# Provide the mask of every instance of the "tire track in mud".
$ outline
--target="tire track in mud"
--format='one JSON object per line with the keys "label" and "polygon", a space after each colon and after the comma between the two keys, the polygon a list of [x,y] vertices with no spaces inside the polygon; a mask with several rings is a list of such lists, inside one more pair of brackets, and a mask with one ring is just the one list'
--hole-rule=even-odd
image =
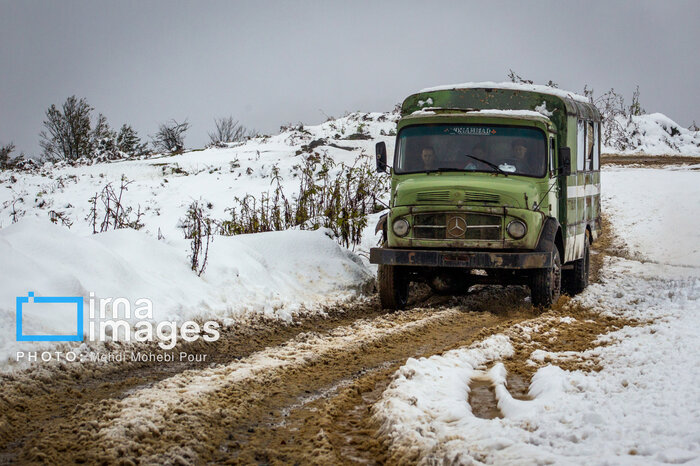
{"label": "tire track in mud", "polygon": [[[508,384],[513,396],[525,396],[531,375],[538,369],[527,362],[534,349],[552,352],[585,350],[594,346],[599,335],[633,323],[614,318],[603,318],[563,298],[553,309],[537,317],[525,299],[528,290],[518,287],[474,287],[467,296],[452,298],[433,296],[421,288],[411,310],[385,315],[372,300],[330,310],[326,318],[309,318],[294,326],[259,321],[224,334],[216,344],[194,344],[176,351],[205,352],[213,358],[205,363],[120,365],[102,368],[59,367],[3,377],[0,392],[0,461],[64,463],[68,462],[179,463],[393,463],[407,459],[394,455],[383,438],[370,410],[391,380],[391,375],[410,357],[431,356],[478,341],[496,333],[508,333],[515,346],[515,356],[503,361],[513,382]],[[608,236],[598,242],[601,247],[591,261],[593,277],[609,251],[625,251]],[[494,413],[487,387],[482,387],[482,396],[470,399],[473,409],[488,416]],[[560,367],[596,370],[595,361],[555,361]],[[566,326],[559,325],[562,317],[573,317]]]}
{"label": "tire track in mud", "polygon": [[[41,460],[44,455],[41,451],[44,438],[62,430],[75,409],[86,403],[98,403],[104,400],[122,398],[128,393],[141,387],[151,385],[186,370],[193,370],[246,357],[269,346],[278,345],[304,332],[317,331],[323,332],[342,325],[348,325],[359,318],[369,318],[383,314],[370,299],[337,305],[333,308],[325,310],[324,314],[299,318],[296,323],[290,325],[265,319],[252,320],[222,331],[221,337],[217,342],[207,343],[201,340],[192,344],[180,344],[173,350],[207,355],[206,361],[162,363],[125,361],[106,365],[61,363],[48,365],[40,364],[18,373],[0,375],[0,463],[8,462],[21,457]],[[124,350],[164,352],[155,346],[141,345],[124,346],[106,343],[106,350],[116,352]]]}
{"label": "tire track in mud", "polygon": [[[123,423],[116,428],[121,410],[128,402],[146,391],[158,392],[160,388],[152,389],[159,375],[150,374],[149,367],[140,367],[119,377],[110,373],[111,380],[98,372],[97,377],[85,376],[77,383],[62,382],[63,388],[35,397],[30,396],[55,385],[50,377],[34,379],[25,376],[13,381],[15,391],[3,389],[3,404],[10,410],[17,410],[13,425],[29,420],[28,428],[11,431],[12,424],[4,432],[3,460],[62,462],[85,462],[114,461],[121,456],[138,462],[148,458],[152,461],[192,461],[231,455],[226,452],[233,443],[223,445],[230,438],[234,441],[240,425],[259,425],[259,419],[294,405],[300,398],[317,391],[387,363],[400,364],[409,356],[429,354],[451,344],[461,344],[459,327],[473,333],[496,322],[515,321],[525,318],[527,311],[504,312],[514,306],[504,305],[501,313],[477,313],[465,308],[444,307],[446,297],[433,297],[423,301],[425,308],[387,315],[367,303],[361,311],[348,311],[347,316],[311,335],[299,331],[288,338],[279,337],[285,344],[244,357],[232,352],[218,359],[234,363],[207,367],[185,367],[163,381],[171,384],[174,393],[194,392],[198,386],[189,381],[203,382],[211,373],[197,379],[205,371],[221,371],[240,375],[240,369],[249,362],[250,375],[189,397],[186,403],[178,400],[158,423],[139,422],[149,404],[132,406],[135,423]],[[467,299],[473,304],[493,300],[489,293],[477,292]],[[276,356],[279,364],[260,368]],[[66,395],[59,406],[46,407]],[[41,415],[33,422],[27,412]],[[406,342],[429,340],[414,346]],[[293,351],[305,350],[300,359]],[[275,338],[257,340],[262,345]],[[141,370],[147,377],[135,376]],[[323,345],[329,341],[343,344]],[[101,377],[103,381],[100,385],[94,380]],[[516,289],[512,294],[523,294]]]}
{"label": "tire track in mud", "polygon": [[[482,340],[495,333],[507,334],[514,346],[514,355],[503,361],[508,371],[508,388],[513,398],[526,399],[531,378],[539,367],[553,362],[565,369],[598,370],[597,361],[575,357],[553,359],[548,355],[536,364],[530,358],[534,350],[541,350],[546,354],[567,351],[577,353],[605,344],[598,341],[599,336],[624,327],[642,323],[614,317],[601,316],[564,296],[550,311],[538,316],[533,314],[531,309],[522,305],[527,290],[512,288],[498,297],[498,287],[484,288],[488,299],[476,307],[462,298],[448,304],[483,309],[504,306],[501,310],[518,308],[524,314],[510,320],[485,326],[475,332],[455,332],[452,326],[446,333],[460,336],[448,343],[443,332],[432,342],[429,337],[414,336],[412,342],[421,346],[392,360],[386,355],[384,362],[376,365],[366,364],[361,371],[298,400],[291,408],[283,412],[284,422],[273,422],[279,418],[278,412],[272,411],[252,424],[242,424],[223,444],[214,459],[218,461],[266,464],[289,463],[340,464],[358,463],[377,464],[401,464],[408,459],[391,450],[389,440],[381,437],[379,421],[372,414],[372,407],[381,397],[396,370],[411,356],[429,356]],[[475,413],[487,418],[499,415],[493,388],[486,385],[481,392],[472,391],[468,401]],[[600,240],[592,266],[592,280],[596,281],[606,254],[622,255],[627,251],[606,234]]]}

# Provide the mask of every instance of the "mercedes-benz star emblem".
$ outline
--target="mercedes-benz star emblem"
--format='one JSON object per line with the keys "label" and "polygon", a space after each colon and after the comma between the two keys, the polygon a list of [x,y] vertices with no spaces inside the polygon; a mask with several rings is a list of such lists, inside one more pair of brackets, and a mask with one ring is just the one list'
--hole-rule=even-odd
{"label": "mercedes-benz star emblem", "polygon": [[455,238],[459,238],[463,237],[467,229],[467,224],[464,218],[458,216],[454,216],[449,219],[447,226],[447,231],[449,236]]}

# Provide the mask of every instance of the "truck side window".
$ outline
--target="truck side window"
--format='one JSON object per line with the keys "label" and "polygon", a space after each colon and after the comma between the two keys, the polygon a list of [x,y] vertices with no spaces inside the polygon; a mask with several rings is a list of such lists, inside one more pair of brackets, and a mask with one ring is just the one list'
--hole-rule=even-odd
{"label": "truck side window", "polygon": [[576,171],[584,171],[585,151],[585,125],[583,120],[579,120],[577,126],[577,139],[576,162]]}
{"label": "truck side window", "polygon": [[600,170],[600,123],[596,123],[594,126],[594,130],[593,163],[593,170]]}
{"label": "truck side window", "polygon": [[550,156],[549,161],[550,170],[550,174],[554,175],[555,173],[555,160],[556,156],[555,149],[555,143],[554,138],[550,138],[550,147],[549,152]]}
{"label": "truck side window", "polygon": [[595,147],[594,134],[594,126],[593,122],[586,122],[586,151],[585,166],[585,170],[588,171],[593,169],[594,147]]}

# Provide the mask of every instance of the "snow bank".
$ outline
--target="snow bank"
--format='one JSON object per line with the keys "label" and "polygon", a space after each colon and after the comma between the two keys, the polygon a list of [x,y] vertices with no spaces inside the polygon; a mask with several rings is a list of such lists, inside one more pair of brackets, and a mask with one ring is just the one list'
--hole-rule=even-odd
{"label": "snow bank", "polygon": [[[700,346],[696,331],[700,324],[700,259],[694,234],[698,223],[698,188],[700,175],[697,171],[651,170],[605,171],[603,180],[604,206],[621,238],[636,252],[659,262],[649,263],[609,257],[600,282],[591,286],[576,300],[597,312],[651,321],[649,325],[623,329],[600,337],[601,346],[577,355],[587,359],[595,358],[603,369],[598,372],[566,371],[552,364],[537,371],[530,385],[530,400],[514,400],[507,389],[505,369],[499,361],[508,356],[508,351],[496,351],[495,337],[473,346],[426,359],[412,360],[402,367],[374,410],[399,459],[422,463],[469,464],[475,462],[492,464],[613,464],[700,462],[700,367],[697,362]],[[469,382],[478,378],[489,380],[494,387],[503,419],[480,419],[472,414],[467,400]],[[534,361],[542,358],[537,349],[529,357]],[[680,199],[684,199],[682,214],[677,206]]]}
{"label": "snow bank", "polygon": [[[306,313],[318,310],[320,305],[354,296],[372,276],[354,254],[342,248],[323,231],[287,231],[214,238],[209,251],[209,262],[205,272],[200,278],[190,269],[187,258],[189,243],[185,240],[159,241],[140,231],[120,230],[84,237],[46,220],[27,218],[0,231],[0,330],[0,360],[6,360],[14,351],[36,347],[36,343],[17,344],[15,336],[15,298],[34,291],[37,296],[81,296],[85,298],[85,320],[89,293],[94,292],[95,299],[125,297],[133,304],[138,298],[149,298],[153,303],[153,321],[174,320],[180,322],[191,318],[216,319],[227,324],[254,315],[289,321],[306,307]],[[61,325],[61,318],[42,315],[42,319],[25,325],[25,335],[49,332]]]}
{"label": "snow bank", "polygon": [[625,155],[641,154],[648,155],[671,155],[700,156],[700,132],[688,130],[661,113],[653,113],[637,116],[632,116],[630,120],[620,116],[614,120],[615,129],[621,129],[625,140],[617,145],[603,147],[603,153],[617,153]]}

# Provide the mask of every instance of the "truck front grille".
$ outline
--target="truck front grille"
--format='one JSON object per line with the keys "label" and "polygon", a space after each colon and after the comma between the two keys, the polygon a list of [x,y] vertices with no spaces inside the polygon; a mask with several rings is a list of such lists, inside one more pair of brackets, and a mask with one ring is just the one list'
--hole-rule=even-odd
{"label": "truck front grille", "polygon": [[418,214],[414,216],[413,237],[419,239],[451,240],[455,239],[478,240],[502,240],[502,218],[496,215],[482,214],[453,214],[437,213],[435,214]]}

